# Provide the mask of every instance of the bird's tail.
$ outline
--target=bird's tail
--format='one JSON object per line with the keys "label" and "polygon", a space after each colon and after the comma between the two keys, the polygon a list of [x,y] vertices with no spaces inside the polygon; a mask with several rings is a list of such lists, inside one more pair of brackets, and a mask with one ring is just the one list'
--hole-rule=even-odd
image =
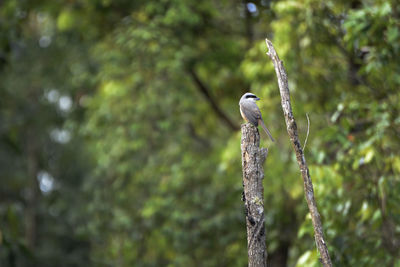
{"label": "bird's tail", "polygon": [[260,123],[262,127],[267,134],[271,140],[272,142],[276,142],[275,141],[271,134],[264,123],[262,119],[259,120],[259,125]]}

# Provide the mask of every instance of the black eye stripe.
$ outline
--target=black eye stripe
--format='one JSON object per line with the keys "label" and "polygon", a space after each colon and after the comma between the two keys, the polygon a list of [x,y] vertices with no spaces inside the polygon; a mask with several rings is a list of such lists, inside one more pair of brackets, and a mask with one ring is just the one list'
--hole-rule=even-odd
{"label": "black eye stripe", "polygon": [[253,95],[247,95],[246,98],[257,98],[257,96]]}

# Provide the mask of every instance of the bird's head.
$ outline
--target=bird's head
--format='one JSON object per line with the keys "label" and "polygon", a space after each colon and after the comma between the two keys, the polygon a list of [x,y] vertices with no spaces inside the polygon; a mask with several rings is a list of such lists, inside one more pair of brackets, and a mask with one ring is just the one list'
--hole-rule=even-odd
{"label": "bird's head", "polygon": [[252,93],[247,92],[249,93],[245,93],[242,97],[241,100],[247,100],[254,101],[254,102],[259,100],[261,99],[254,94]]}

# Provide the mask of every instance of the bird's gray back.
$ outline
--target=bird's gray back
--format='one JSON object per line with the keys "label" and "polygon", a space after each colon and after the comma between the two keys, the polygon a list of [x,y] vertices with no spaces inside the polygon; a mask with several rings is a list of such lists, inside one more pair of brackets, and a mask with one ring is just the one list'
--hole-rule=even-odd
{"label": "bird's gray back", "polygon": [[241,99],[239,103],[240,107],[242,112],[250,123],[251,123],[255,126],[258,126],[258,122],[260,118],[261,120],[261,113],[258,107],[254,101],[246,99]]}

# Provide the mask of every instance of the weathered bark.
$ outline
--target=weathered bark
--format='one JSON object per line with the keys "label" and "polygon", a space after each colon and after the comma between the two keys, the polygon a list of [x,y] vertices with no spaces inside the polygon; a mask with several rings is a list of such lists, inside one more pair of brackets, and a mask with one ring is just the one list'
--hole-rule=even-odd
{"label": "weathered bark", "polygon": [[264,189],[262,183],[264,176],[262,165],[266,158],[268,151],[267,149],[259,147],[260,141],[260,136],[257,128],[249,123],[246,123],[241,126],[242,134],[241,144],[242,158],[243,182],[244,191],[243,198],[245,204],[246,220],[249,267],[255,267],[266,266],[267,256],[265,237],[265,226],[263,196]]}
{"label": "weathered bark", "polygon": [[283,110],[287,127],[287,131],[296,154],[296,157],[301,173],[303,179],[305,195],[312,220],[314,231],[316,246],[320,253],[323,266],[332,266],[331,260],[328,251],[327,246],[324,240],[323,230],[320,216],[318,212],[313,190],[313,185],[310,176],[309,171],[301,145],[298,137],[297,126],[292,111],[290,99],[290,94],[288,84],[288,80],[286,72],[282,62],[279,58],[271,42],[266,38],[266,43],[269,50],[268,55],[273,62],[278,80],[281,98],[281,103]]}

